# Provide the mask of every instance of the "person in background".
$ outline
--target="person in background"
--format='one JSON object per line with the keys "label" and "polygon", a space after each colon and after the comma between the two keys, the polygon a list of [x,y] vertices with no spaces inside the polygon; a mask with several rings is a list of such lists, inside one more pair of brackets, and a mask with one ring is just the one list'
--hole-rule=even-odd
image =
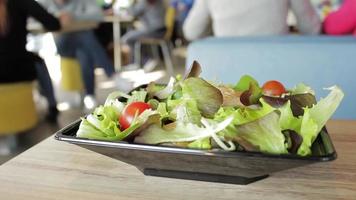
{"label": "person in background", "polygon": [[[81,30],[83,31],[70,32],[58,34],[55,38],[55,42],[57,47],[57,51],[60,56],[77,58],[81,66],[85,88],[84,106],[90,110],[98,105],[95,96],[95,76],[94,71],[96,66],[102,67],[108,77],[114,78],[118,85],[125,88],[131,87],[131,84],[117,76],[116,76],[114,67],[105,50],[94,35],[93,30]],[[103,13],[100,7],[95,0],[41,0],[42,5],[51,13],[58,17],[63,27],[67,26],[76,21],[101,21],[103,17]]]}
{"label": "person in background", "polygon": [[[128,14],[134,16],[132,17],[138,18],[142,25],[140,28],[133,30],[127,32],[122,38],[123,42],[126,45],[122,48],[130,53],[130,57],[129,61],[130,65],[135,67],[134,60],[134,55],[133,51],[135,42],[143,38],[163,38],[165,34],[166,30],[165,23],[165,13],[166,9],[163,0],[138,0],[133,6],[128,9]],[[152,59],[148,59],[145,63],[144,67],[145,71],[149,71],[153,70],[158,63],[157,61]]]}
{"label": "person in background", "polygon": [[28,32],[26,28],[28,18],[32,17],[39,21],[47,30],[51,31],[60,30],[60,23],[55,17],[50,14],[34,0],[0,0],[0,83],[9,83],[38,80],[41,94],[45,96],[48,102],[48,114],[45,118],[51,122],[57,122],[57,117],[59,113],[57,109],[57,103],[54,94],[52,83],[46,66],[42,59],[36,55],[26,50],[26,37]]}
{"label": "person in background", "polygon": [[[114,54],[113,53],[112,50],[113,52],[113,24],[110,22],[100,22],[97,28],[94,29],[94,33],[96,37],[100,43],[108,53],[110,55]],[[104,16],[112,16],[113,14],[113,10],[112,8],[113,2],[108,2],[104,0],[96,0],[100,8],[101,6],[102,11],[104,14]]]}
{"label": "person in background", "polygon": [[287,34],[289,30],[286,21],[289,8],[294,12],[297,20],[297,28],[301,34],[319,34],[321,25],[320,20],[309,0],[248,0],[196,0],[191,11],[188,15],[183,27],[185,37],[189,40],[194,40],[205,37],[213,33],[213,35],[218,37],[227,36],[240,36],[263,35],[276,35]]}
{"label": "person in background", "polygon": [[195,0],[171,0],[171,6],[176,10],[175,27],[175,33],[176,37],[180,39],[184,39],[183,30],[183,26],[184,22],[188,15],[193,5],[194,1]]}
{"label": "person in background", "polygon": [[178,21],[184,22],[190,11],[193,5],[194,1],[195,0],[172,0],[171,2],[171,6],[175,8],[177,12],[177,17],[176,17]]}
{"label": "person in background", "polygon": [[325,19],[323,25],[323,29],[326,34],[333,35],[337,35],[352,34],[356,37],[356,0],[345,0],[341,6],[338,10],[330,13]]}

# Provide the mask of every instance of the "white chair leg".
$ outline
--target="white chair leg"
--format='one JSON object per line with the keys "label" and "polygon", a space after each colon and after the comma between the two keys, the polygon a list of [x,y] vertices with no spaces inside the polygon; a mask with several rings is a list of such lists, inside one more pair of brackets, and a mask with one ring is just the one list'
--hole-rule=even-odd
{"label": "white chair leg", "polygon": [[85,106],[84,105],[85,92],[84,91],[80,91],[78,94],[78,99],[79,97],[80,105],[79,103],[80,108],[84,110]]}
{"label": "white chair leg", "polygon": [[[167,42],[167,43],[170,55],[171,63],[175,62],[174,61],[174,57],[173,54],[174,46],[172,42],[171,41]],[[174,66],[172,69],[174,70]]]}
{"label": "white chair leg", "polygon": [[174,72],[173,65],[171,55],[168,47],[167,42],[160,42],[160,45],[162,49],[163,55],[164,60],[167,71],[167,73],[171,76],[175,75],[174,74]]}
{"label": "white chair leg", "polygon": [[141,41],[140,43],[139,41],[135,43],[134,48],[134,63],[138,65],[140,69],[141,67]]}

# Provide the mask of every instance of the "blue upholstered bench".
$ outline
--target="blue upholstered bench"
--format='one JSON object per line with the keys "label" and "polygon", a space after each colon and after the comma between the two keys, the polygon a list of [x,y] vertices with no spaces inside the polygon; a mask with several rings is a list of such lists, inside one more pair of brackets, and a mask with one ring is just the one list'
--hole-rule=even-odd
{"label": "blue upholstered bench", "polygon": [[339,85],[345,93],[345,98],[333,118],[336,119],[356,119],[356,37],[296,36],[281,36],[277,37],[250,37],[228,38],[209,38],[194,42],[189,45],[188,51],[187,66],[194,60],[199,61],[203,68],[203,72],[202,76],[210,80],[217,80],[226,83],[235,83],[242,74],[249,74],[256,78],[261,84],[267,80],[273,79],[280,80],[289,88],[301,82],[311,85],[318,95],[318,99],[328,93],[322,89],[331,86],[335,84]]}

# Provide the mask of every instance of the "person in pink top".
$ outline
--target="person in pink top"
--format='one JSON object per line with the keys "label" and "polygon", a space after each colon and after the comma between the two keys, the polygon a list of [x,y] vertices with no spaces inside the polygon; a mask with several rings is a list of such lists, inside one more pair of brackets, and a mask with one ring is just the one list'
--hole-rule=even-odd
{"label": "person in pink top", "polygon": [[340,8],[336,11],[332,12],[326,17],[324,21],[323,28],[325,33],[331,35],[339,35],[352,34],[356,37],[356,0],[344,0],[344,1]]}

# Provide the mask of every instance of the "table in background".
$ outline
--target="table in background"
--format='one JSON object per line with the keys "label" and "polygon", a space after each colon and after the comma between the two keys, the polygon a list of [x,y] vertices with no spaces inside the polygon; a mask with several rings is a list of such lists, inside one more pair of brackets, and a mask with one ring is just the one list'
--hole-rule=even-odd
{"label": "table in background", "polygon": [[[108,22],[113,24],[113,31],[114,53],[114,64],[116,71],[120,71],[121,69],[121,46],[120,48],[121,42],[120,43],[121,38],[121,33],[120,29],[121,27],[121,23],[131,23],[133,20],[133,18],[128,16],[105,16],[102,21],[103,22]],[[78,31],[89,30],[95,29],[99,24],[99,22],[95,21],[76,21],[64,27],[59,31],[55,32],[56,33],[65,33]],[[44,33],[47,31],[38,23],[37,23],[31,22],[33,23],[29,23],[27,27],[28,31],[34,34],[39,34]]]}
{"label": "table in background", "polygon": [[120,71],[121,69],[121,23],[129,23],[133,21],[133,18],[128,16],[124,17],[125,16],[105,16],[103,22],[108,22],[113,24],[113,33],[114,53],[114,64],[116,71]]}
{"label": "table in background", "polygon": [[292,199],[356,199],[356,121],[330,121],[327,126],[339,157],[334,161],[309,165],[273,174],[266,179],[245,186],[165,178],[145,176],[136,168],[127,164],[90,151],[68,143],[56,141],[51,137],[11,160],[0,167],[0,199],[24,199],[28,200],[35,199],[83,199],[90,200],[99,199],[103,200],[108,199],[204,199],[281,199],[285,200]]}
{"label": "table in background", "polygon": [[[65,33],[78,31],[89,30],[93,29],[97,27],[99,23],[95,21],[75,21],[70,24],[63,27],[62,28],[61,30],[54,32],[57,33]],[[48,31],[44,29],[42,25],[36,22],[30,22],[29,24],[28,22],[27,29],[28,31],[33,34],[40,34],[45,33]]]}

